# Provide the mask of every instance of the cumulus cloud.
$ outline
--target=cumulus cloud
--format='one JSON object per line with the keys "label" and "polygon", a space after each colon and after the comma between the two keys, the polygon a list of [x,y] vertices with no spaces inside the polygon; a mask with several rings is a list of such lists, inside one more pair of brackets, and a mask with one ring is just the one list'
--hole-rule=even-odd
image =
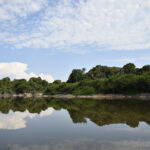
{"label": "cumulus cloud", "polygon": [[26,72],[28,69],[28,65],[23,63],[17,62],[13,62],[9,63],[0,63],[0,76],[1,78],[5,77],[9,77],[13,79],[21,79],[23,78],[28,80],[29,78],[34,77],[41,77],[43,79],[49,81],[47,82],[52,82],[54,81],[52,76],[48,74],[44,74],[42,73],[38,75],[33,72],[28,73]]}
{"label": "cumulus cloud", "polygon": [[[65,48],[77,45],[97,45],[99,49],[103,48],[104,49],[127,50],[133,50],[150,48],[150,38],[149,40],[150,32],[150,0],[85,0],[77,0],[79,1],[71,0],[59,0],[54,2],[47,0],[42,1],[40,0],[35,1],[33,0],[22,0],[21,2],[18,0],[8,0],[7,3],[2,0],[0,0],[0,27],[1,25],[0,34],[0,39],[1,43],[9,44],[13,47],[18,48],[49,48],[53,47],[61,49],[67,49]],[[10,11],[7,10],[11,7]]]}
{"label": "cumulus cloud", "polygon": [[[37,116],[37,114],[33,113],[29,113],[29,111],[21,112],[14,112],[10,111],[6,116],[6,114],[2,114],[1,112],[0,117],[0,129],[9,129],[13,130],[23,128],[27,127],[26,126],[26,122],[25,118],[33,118]],[[38,116],[42,117],[50,115],[53,113],[53,108],[48,108],[47,110],[43,111],[42,110],[40,114],[38,114]]]}

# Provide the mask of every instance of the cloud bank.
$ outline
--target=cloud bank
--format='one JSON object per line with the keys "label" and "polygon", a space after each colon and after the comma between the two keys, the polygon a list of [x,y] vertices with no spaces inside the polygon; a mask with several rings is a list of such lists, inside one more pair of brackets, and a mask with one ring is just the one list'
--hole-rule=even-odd
{"label": "cloud bank", "polygon": [[150,48],[150,4],[150,0],[82,0],[60,0],[56,1],[42,0],[21,0],[23,1],[15,0],[0,0],[0,38],[1,44],[9,44],[11,47],[20,49],[25,48],[56,48],[64,50],[64,49],[78,45],[84,46],[89,45],[97,45],[98,49],[115,50],[132,50],[145,49]]}
{"label": "cloud bank", "polygon": [[54,80],[52,76],[48,74],[44,74],[42,73],[38,75],[33,72],[28,73],[26,72],[28,69],[28,65],[23,63],[17,62],[13,62],[9,63],[0,63],[0,78],[9,77],[12,79],[21,79],[23,78],[28,80],[29,78],[34,77],[40,77],[44,80],[47,80],[49,82],[53,82]]}

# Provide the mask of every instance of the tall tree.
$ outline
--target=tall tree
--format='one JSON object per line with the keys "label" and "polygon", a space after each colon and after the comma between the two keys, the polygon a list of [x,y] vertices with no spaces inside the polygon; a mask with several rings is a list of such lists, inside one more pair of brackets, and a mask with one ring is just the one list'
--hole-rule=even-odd
{"label": "tall tree", "polygon": [[70,83],[72,83],[80,81],[85,79],[85,68],[81,69],[76,69],[72,70],[72,72],[69,77],[67,82]]}
{"label": "tall tree", "polygon": [[135,68],[136,68],[134,64],[133,63],[129,63],[125,65],[124,65],[122,69],[125,75],[126,74],[133,74],[137,71],[136,70]]}

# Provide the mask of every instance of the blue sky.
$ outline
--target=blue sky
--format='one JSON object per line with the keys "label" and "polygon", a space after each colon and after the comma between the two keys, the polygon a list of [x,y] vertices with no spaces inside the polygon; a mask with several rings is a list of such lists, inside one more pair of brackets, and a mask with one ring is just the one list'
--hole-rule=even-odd
{"label": "blue sky", "polygon": [[27,79],[33,76],[39,76],[51,82],[56,79],[66,80],[72,69],[85,67],[87,71],[94,66],[99,64],[111,66],[122,66],[129,62],[133,62],[138,67],[149,64],[150,60],[150,12],[150,0],[104,0],[34,0],[0,0],[0,53],[1,51],[0,60],[0,77],[9,76],[12,78],[25,78]]}

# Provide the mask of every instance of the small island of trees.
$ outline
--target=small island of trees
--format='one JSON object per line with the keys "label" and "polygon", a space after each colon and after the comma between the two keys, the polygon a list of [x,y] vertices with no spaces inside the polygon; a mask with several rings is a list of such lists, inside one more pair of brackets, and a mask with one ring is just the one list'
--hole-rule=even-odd
{"label": "small island of trees", "polygon": [[9,94],[14,93],[18,94],[27,93],[41,93],[46,95],[65,94],[84,95],[88,95],[104,93],[105,94],[109,93],[114,94],[133,94],[146,93],[150,93],[150,65],[146,65],[141,68],[136,68],[136,67],[133,63],[129,63],[121,67],[111,67],[98,65],[94,67],[87,72],[85,68],[81,69],[73,69],[67,81],[65,82],[60,81],[62,80],[56,80],[52,83],[48,83],[46,80],[42,80],[40,77],[36,78],[31,77],[28,81],[24,79],[14,79],[12,82],[9,77],[3,78],[0,82],[0,94],[5,94],[5,93]]}

